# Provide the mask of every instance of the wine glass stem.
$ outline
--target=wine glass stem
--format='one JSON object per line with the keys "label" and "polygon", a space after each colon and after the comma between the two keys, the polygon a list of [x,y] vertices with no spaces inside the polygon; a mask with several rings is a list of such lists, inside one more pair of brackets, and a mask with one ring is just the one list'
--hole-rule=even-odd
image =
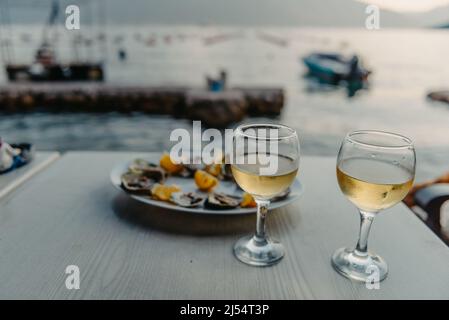
{"label": "wine glass stem", "polygon": [[371,226],[375,216],[375,213],[368,212],[360,210],[360,218],[361,216],[360,227],[359,238],[355,249],[355,253],[359,256],[367,256],[368,254],[367,250],[368,244],[368,238]]}
{"label": "wine glass stem", "polygon": [[256,232],[254,238],[257,242],[261,243],[265,243],[267,241],[266,238],[265,222],[268,211],[268,206],[269,208],[270,201],[264,200],[256,200],[257,206],[257,213]]}

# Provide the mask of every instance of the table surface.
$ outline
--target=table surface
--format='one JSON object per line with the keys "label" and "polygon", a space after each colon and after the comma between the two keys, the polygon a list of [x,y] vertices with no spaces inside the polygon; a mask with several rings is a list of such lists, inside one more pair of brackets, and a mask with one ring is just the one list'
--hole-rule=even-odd
{"label": "table surface", "polygon": [[[268,221],[268,230],[275,237],[281,240],[286,249],[286,256],[278,265],[265,268],[250,267],[239,262],[232,256],[232,245],[240,236],[254,232],[255,215],[237,216],[203,216],[161,210],[140,204],[113,187],[109,180],[109,173],[114,164],[141,156],[137,153],[91,152],[73,152],[65,155],[46,169],[0,200],[0,298],[77,299],[363,299],[401,299],[424,298],[449,299],[449,249],[411,212],[402,203],[381,214],[376,220],[372,230],[370,247],[385,258],[389,265],[389,276],[380,285],[380,289],[367,289],[364,283],[351,281],[337,274],[330,265],[330,256],[337,247],[354,245],[357,236],[359,220],[356,210],[341,194],[335,180],[335,159],[318,157],[302,157],[300,178],[305,187],[305,193],[298,201],[284,208],[271,212]],[[80,271],[80,290],[68,290],[65,285],[67,276],[65,272],[67,265],[77,265]]]}
{"label": "table surface", "polygon": [[28,164],[20,168],[7,173],[0,176],[0,198],[4,196],[19,186],[24,182],[31,178],[32,176],[46,168],[46,167],[59,158],[59,152],[37,152],[33,160]]}

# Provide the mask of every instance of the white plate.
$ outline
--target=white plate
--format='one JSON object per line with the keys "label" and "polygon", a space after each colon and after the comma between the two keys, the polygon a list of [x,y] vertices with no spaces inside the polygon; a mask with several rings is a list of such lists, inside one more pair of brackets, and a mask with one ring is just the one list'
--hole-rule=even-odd
{"label": "white plate", "polygon": [[[110,178],[113,185],[118,189],[124,192],[134,199],[149,205],[168,209],[176,211],[181,211],[202,214],[232,214],[234,215],[254,213],[256,212],[256,208],[238,208],[223,210],[215,210],[202,207],[190,208],[183,207],[167,202],[151,199],[150,197],[139,195],[129,193],[122,189],[121,184],[121,176],[128,171],[129,166],[133,160],[131,160],[117,165],[111,170]],[[303,187],[297,177],[290,188],[291,190],[290,194],[285,199],[278,201],[271,202],[270,209],[280,208],[296,200],[303,192]],[[197,189],[193,178],[172,177],[168,177],[165,183],[168,184],[176,184],[181,188],[183,192],[194,192],[205,195],[206,193],[202,192]],[[226,194],[240,196],[243,192],[233,181],[220,181],[219,185],[213,190],[217,192],[222,192]],[[158,159],[150,159],[146,158],[145,160],[152,162],[158,162]]]}

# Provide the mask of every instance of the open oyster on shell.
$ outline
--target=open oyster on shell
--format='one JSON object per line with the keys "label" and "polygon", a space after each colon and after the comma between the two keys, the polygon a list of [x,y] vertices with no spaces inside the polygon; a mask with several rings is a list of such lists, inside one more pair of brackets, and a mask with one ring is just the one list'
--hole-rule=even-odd
{"label": "open oyster on shell", "polygon": [[176,192],[171,195],[170,201],[180,206],[185,207],[197,207],[203,204],[205,199],[205,197],[193,192]]}
{"label": "open oyster on shell", "polygon": [[157,182],[153,179],[151,179],[146,176],[140,174],[130,173],[124,173],[121,178],[122,188],[132,193],[139,194],[145,194],[150,195],[152,186]]}
{"label": "open oyster on shell", "polygon": [[191,157],[193,158],[188,157],[184,157],[182,161],[184,168],[180,175],[184,177],[193,177],[195,172],[198,170],[202,170],[203,169],[205,165],[201,161],[201,157]]}
{"label": "open oyster on shell", "polygon": [[147,178],[155,180],[157,182],[162,182],[166,179],[166,174],[164,170],[160,167],[158,165],[154,164],[142,159],[135,159],[129,166],[129,171],[134,174],[146,176]]}
{"label": "open oyster on shell", "polygon": [[205,207],[212,209],[222,210],[231,209],[238,207],[241,201],[242,200],[238,197],[224,194],[225,193],[210,193],[205,203]]}

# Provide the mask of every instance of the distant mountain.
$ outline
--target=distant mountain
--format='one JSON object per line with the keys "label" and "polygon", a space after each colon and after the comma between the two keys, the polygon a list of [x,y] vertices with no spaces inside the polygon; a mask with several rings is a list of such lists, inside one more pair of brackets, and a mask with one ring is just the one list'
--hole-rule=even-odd
{"label": "distant mountain", "polygon": [[419,22],[420,26],[431,27],[436,27],[445,25],[449,25],[449,6],[442,6],[444,7],[439,7],[433,10],[422,13],[416,14],[410,14],[409,17]]}
{"label": "distant mountain", "polygon": [[[367,5],[353,0],[93,0],[89,1],[81,0],[60,0],[62,16],[65,6],[71,4],[79,4],[81,11],[81,23],[95,23],[106,21],[110,24],[118,25],[137,24],[164,24],[173,25],[200,24],[223,25],[256,26],[314,26],[337,27],[364,27],[366,16],[365,9]],[[420,14],[403,14],[386,10],[381,10],[381,27],[411,27],[432,26],[449,22],[449,7]],[[50,0],[43,0],[35,1],[33,5],[27,5],[25,0],[9,1],[11,21],[19,23],[43,23],[50,12]]]}
{"label": "distant mountain", "polygon": [[[329,26],[364,27],[366,16],[365,11],[366,5],[352,0],[180,0],[130,0],[126,1],[112,0],[109,6],[111,20],[117,23],[142,22],[177,24],[203,23],[223,25],[264,26],[266,25],[283,26]],[[413,26],[414,22],[399,14],[387,11],[382,11],[382,23],[387,27],[396,26]]]}

